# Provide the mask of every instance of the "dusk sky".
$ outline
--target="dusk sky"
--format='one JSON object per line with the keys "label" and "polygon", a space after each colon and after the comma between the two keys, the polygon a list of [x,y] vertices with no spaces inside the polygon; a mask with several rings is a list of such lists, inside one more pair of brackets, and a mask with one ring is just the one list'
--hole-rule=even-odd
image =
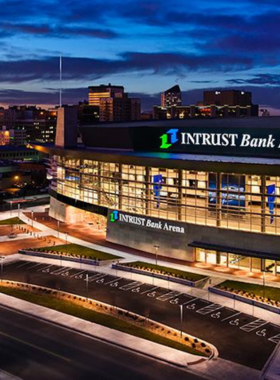
{"label": "dusk sky", "polygon": [[63,55],[63,102],[73,103],[87,98],[87,86],[105,83],[123,85],[128,93],[142,98],[143,110],[160,103],[159,93],[178,83],[184,93],[183,104],[190,104],[202,99],[202,89],[217,88],[233,88],[253,91],[253,102],[275,109],[274,114],[280,113],[280,0],[199,0],[153,0],[149,1],[127,0],[87,1],[57,0],[14,0],[6,1],[0,0],[0,34],[1,42],[0,65],[0,104],[58,104],[59,54]]}

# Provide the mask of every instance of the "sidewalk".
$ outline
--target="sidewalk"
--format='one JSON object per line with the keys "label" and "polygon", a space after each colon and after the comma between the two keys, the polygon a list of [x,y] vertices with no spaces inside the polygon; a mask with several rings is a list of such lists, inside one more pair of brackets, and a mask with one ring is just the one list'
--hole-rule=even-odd
{"label": "sidewalk", "polygon": [[259,380],[261,377],[261,372],[235,363],[229,362],[220,358],[210,361],[206,360],[201,363],[196,363],[199,357],[183,352],[149,341],[93,323],[68,315],[6,295],[0,293],[0,304],[10,308],[30,315],[36,318],[40,318],[46,321],[57,324],[65,328],[70,329],[93,338],[101,340],[138,353],[162,361],[183,367],[187,367],[186,372],[186,378],[189,367],[191,372],[206,379],[213,380],[235,379],[242,380]]}

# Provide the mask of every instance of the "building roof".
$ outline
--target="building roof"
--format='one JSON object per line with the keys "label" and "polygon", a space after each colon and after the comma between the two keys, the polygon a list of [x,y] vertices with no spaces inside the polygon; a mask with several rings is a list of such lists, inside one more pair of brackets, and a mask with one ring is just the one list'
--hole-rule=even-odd
{"label": "building roof", "polygon": [[163,92],[166,94],[169,93],[176,93],[181,92],[181,90],[179,86],[180,85],[176,85],[174,86],[169,89]]}

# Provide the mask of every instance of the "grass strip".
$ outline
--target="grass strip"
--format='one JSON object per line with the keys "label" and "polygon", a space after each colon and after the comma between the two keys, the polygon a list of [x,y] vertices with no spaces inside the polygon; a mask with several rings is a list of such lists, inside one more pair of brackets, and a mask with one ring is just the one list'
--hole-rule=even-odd
{"label": "grass strip", "polygon": [[22,221],[22,220],[17,217],[12,217],[14,218],[11,218],[3,220],[0,221],[0,225],[11,225],[24,224],[26,223]]}
{"label": "grass strip", "polygon": [[62,244],[64,245],[49,246],[38,248],[36,248],[36,251],[42,251],[61,252],[78,256],[85,256],[85,257],[90,259],[105,260],[113,260],[121,258],[121,257],[104,252],[93,249],[76,244]]}
{"label": "grass strip", "polygon": [[0,286],[0,292],[26,301],[52,309],[101,325],[138,337],[160,344],[182,351],[190,353],[199,356],[205,356],[200,352],[193,349],[192,348],[158,335],[154,334],[151,332],[114,317],[91,310],[85,308],[74,304],[70,302],[54,298],[50,295],[31,293],[27,291],[8,287]]}
{"label": "grass strip", "polygon": [[257,296],[263,297],[264,292],[265,294],[265,298],[269,298],[275,301],[280,301],[280,288],[278,288],[267,286],[263,287],[262,285],[252,284],[243,282],[233,281],[228,280],[218,285],[220,286],[218,287],[227,287],[228,289],[232,289],[240,291],[244,291]]}
{"label": "grass strip", "polygon": [[152,264],[140,261],[136,261],[136,262],[121,264],[123,265],[137,269],[147,270],[150,269],[153,273],[159,272],[160,274],[167,275],[184,279],[192,281],[198,281],[206,278],[206,276],[194,273],[184,271],[164,266]]}

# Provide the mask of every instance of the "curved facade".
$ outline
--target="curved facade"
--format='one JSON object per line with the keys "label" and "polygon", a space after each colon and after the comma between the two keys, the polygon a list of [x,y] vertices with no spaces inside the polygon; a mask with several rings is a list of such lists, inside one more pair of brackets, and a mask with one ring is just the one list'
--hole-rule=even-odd
{"label": "curved facade", "polygon": [[[275,118],[270,130],[263,119],[252,133],[248,132],[248,126],[231,124],[232,130],[197,121],[197,126],[180,125],[164,122],[160,125],[142,128],[118,124],[99,127],[84,127],[84,142],[92,134],[91,148],[61,149],[63,148],[36,146],[37,149],[50,153],[50,172],[51,178],[50,193],[52,197],[51,211],[59,220],[67,219],[67,211],[56,212],[71,204],[72,219],[82,215],[80,210],[107,217],[107,240],[151,252],[159,245],[159,253],[187,260],[231,266],[238,266],[259,270],[267,268],[277,274],[280,237],[280,173],[277,146],[280,142],[280,130],[276,126],[279,118]],[[158,141],[158,149],[144,151],[145,137],[148,148]],[[126,149],[121,151],[122,141],[114,141],[119,132]],[[114,137],[108,141],[109,134]]]}

